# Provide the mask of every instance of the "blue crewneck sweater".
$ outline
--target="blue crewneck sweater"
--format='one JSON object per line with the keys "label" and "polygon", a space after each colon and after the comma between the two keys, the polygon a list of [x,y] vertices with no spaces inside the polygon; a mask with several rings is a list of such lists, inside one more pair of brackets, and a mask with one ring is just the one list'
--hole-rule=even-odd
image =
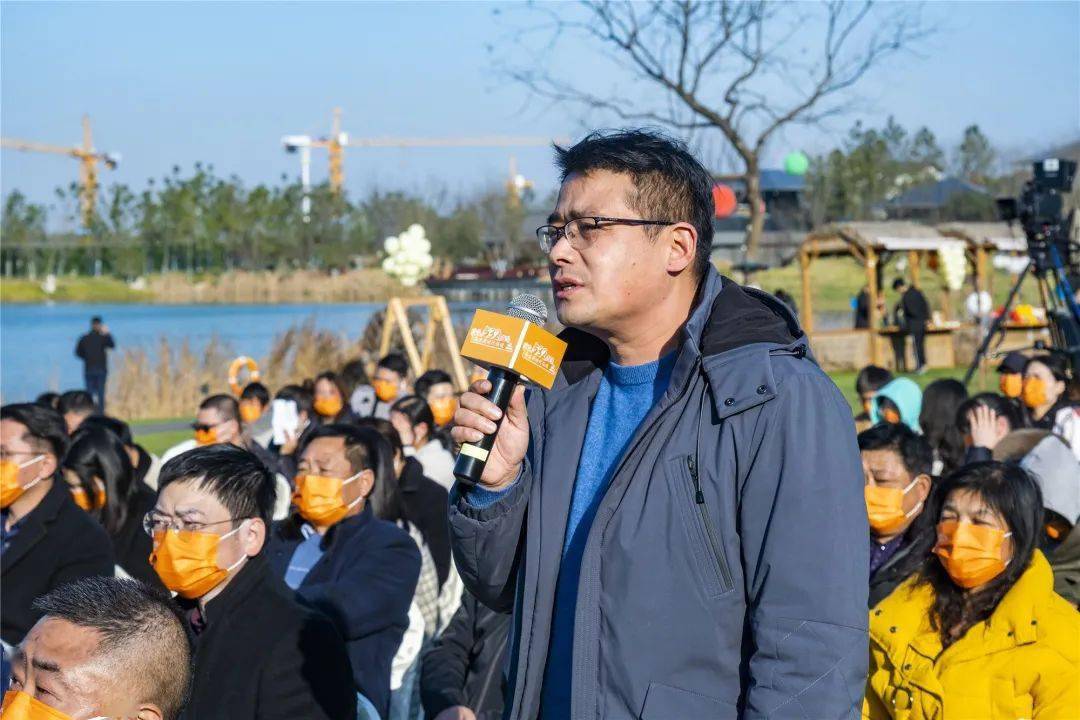
{"label": "blue crewneck sweater", "polygon": [[640,366],[621,366],[609,361],[591,407],[586,434],[579,462],[568,519],[556,591],[549,649],[542,693],[542,717],[546,720],[557,720],[570,717],[571,676],[575,612],[582,556],[595,513],[618,463],[643,419],[667,389],[676,354],[671,353],[660,360]]}
{"label": "blue crewneck sweater", "polygon": [[[673,352],[657,361],[640,366],[622,366],[609,361],[592,404],[569,512],[555,596],[548,657],[543,683],[541,713],[544,720],[561,720],[570,716],[571,677],[574,625],[582,555],[596,510],[618,463],[641,422],[667,389],[677,354]],[[467,494],[467,501],[475,507],[486,508],[510,492],[511,487],[494,492],[475,485]]]}

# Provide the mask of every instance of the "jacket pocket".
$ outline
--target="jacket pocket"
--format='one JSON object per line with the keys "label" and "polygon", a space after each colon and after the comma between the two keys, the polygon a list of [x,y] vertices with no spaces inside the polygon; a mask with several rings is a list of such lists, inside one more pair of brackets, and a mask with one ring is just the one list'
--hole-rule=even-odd
{"label": "jacket pocket", "polygon": [[723,700],[654,682],[649,685],[643,707],[639,717],[643,720],[734,720],[738,717],[736,706]]}
{"label": "jacket pocket", "polygon": [[707,595],[711,598],[716,598],[734,588],[729,567],[702,491],[695,456],[689,455],[674,459],[669,476],[673,496],[683,523],[696,565],[700,571]]}

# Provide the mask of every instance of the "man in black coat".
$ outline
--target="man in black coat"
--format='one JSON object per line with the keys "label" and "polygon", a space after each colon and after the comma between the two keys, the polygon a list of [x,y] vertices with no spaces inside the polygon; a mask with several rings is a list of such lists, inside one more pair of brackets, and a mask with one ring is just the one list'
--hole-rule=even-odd
{"label": "man in black coat", "polygon": [[424,475],[423,465],[414,457],[406,457],[400,436],[389,420],[370,417],[360,419],[356,424],[361,427],[370,427],[380,433],[390,444],[394,452],[394,468],[398,478],[398,486],[403,513],[406,520],[418,529],[428,547],[435,565],[440,589],[447,580],[452,563],[448,513],[448,491],[436,481]]}
{"label": "man in black coat", "polygon": [[356,692],[344,643],[329,619],[299,604],[277,576],[272,573],[263,552],[274,501],[274,481],[264,465],[250,452],[228,444],[193,449],[166,463],[162,469],[155,511],[147,515],[147,527],[155,537],[152,564],[167,587],[178,594],[195,637],[193,688],[183,717],[193,720],[283,719],[352,720],[356,712]]}
{"label": "man in black coat", "polygon": [[473,595],[465,591],[460,606],[447,627],[423,656],[420,689],[425,715],[432,720],[500,720],[504,707],[503,695],[505,688],[503,673],[511,615],[492,611],[479,603]]}
{"label": "man in black coat", "polygon": [[[392,476],[392,456],[389,444],[374,429],[331,423],[314,429],[299,453],[299,472],[294,500],[298,512],[275,526],[269,558],[276,574],[295,590],[299,599],[331,617],[345,638],[357,689],[385,719],[389,714],[391,664],[408,626],[408,613],[420,573],[420,552],[407,532],[379,517],[401,517]],[[336,487],[331,493],[324,486]]]}
{"label": "man in black coat", "polygon": [[115,347],[115,342],[108,329],[100,317],[94,316],[91,321],[91,328],[90,332],[80,337],[75,348],[75,355],[83,361],[86,390],[92,395],[100,412],[105,413],[105,394],[107,375],[107,350]]}
{"label": "man in black coat", "polygon": [[893,290],[902,294],[897,307],[900,327],[911,336],[917,363],[915,372],[920,374],[924,372],[926,364],[925,341],[926,326],[931,316],[929,304],[924,294],[917,288],[913,286],[908,287],[903,278],[895,278],[893,285]]}
{"label": "man in black coat", "polygon": [[60,461],[67,449],[67,436],[63,419],[54,409],[35,404],[12,404],[0,408],[0,457],[3,463],[3,481],[0,493],[0,560],[2,591],[0,606],[0,635],[7,645],[17,645],[42,614],[31,606],[34,600],[64,583],[95,575],[113,575],[115,562],[110,540],[103,527],[75,504],[65,482],[59,476]]}

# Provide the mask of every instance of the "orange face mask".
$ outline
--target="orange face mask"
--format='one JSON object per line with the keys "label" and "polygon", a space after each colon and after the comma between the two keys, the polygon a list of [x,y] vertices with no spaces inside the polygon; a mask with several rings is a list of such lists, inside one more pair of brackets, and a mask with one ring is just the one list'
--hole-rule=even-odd
{"label": "orange face mask", "polygon": [[324,396],[315,400],[314,405],[315,411],[321,416],[327,418],[334,418],[341,412],[344,406],[341,398],[336,396]]}
{"label": "orange face mask", "polygon": [[1045,384],[1041,378],[1032,376],[1024,379],[1022,387],[1022,400],[1025,405],[1031,409],[1044,405],[1047,401],[1047,397]]}
{"label": "orange face mask", "polygon": [[356,480],[361,473],[356,473],[353,477],[344,479],[308,474],[298,475],[295,481],[296,488],[291,499],[303,518],[317,527],[330,527],[344,518],[352,507],[363,501],[363,496],[359,497],[351,503],[345,504],[343,496],[343,486]]}
{"label": "orange face mask", "polygon": [[[71,716],[51,707],[22,691],[8,690],[4,695],[0,720],[71,720]],[[101,720],[99,717],[92,720]]]}
{"label": "orange face mask", "polygon": [[978,587],[990,581],[1003,572],[1009,562],[1002,557],[1004,540],[1013,534],[995,528],[952,520],[940,522],[937,527],[937,541],[933,550],[951,578],[956,584],[966,589]]}
{"label": "orange face mask", "polygon": [[218,548],[221,541],[239,531],[242,525],[222,536],[210,532],[167,530],[154,533],[154,548],[150,556],[150,563],[166,587],[185,599],[195,599],[201,597],[225,580],[230,572],[246,560],[246,555],[228,568],[221,568],[217,561]]}
{"label": "orange face mask", "polygon": [[885,422],[892,424],[899,424],[901,421],[901,417],[899,412],[891,408],[887,408],[882,411],[882,417]]}
{"label": "orange face mask", "polygon": [[216,428],[209,428],[204,430],[200,429],[195,429],[195,438],[197,445],[201,447],[204,446],[212,445],[218,442]]}
{"label": "orange face mask", "polygon": [[1018,373],[1002,373],[999,380],[999,388],[1002,394],[1010,398],[1016,398],[1020,397],[1023,391],[1023,377]]}
{"label": "orange face mask", "polygon": [[37,478],[24,486],[19,483],[18,475],[20,470],[42,460],[45,455],[40,455],[21,464],[11,460],[0,460],[0,508],[7,508],[27,490],[39,482],[42,478]]}
{"label": "orange face mask", "polygon": [[258,421],[262,414],[262,409],[258,401],[252,400],[250,401],[244,401],[240,403],[239,408],[240,416],[242,421],[249,424]]}
{"label": "orange face mask", "polygon": [[905,513],[903,509],[903,498],[917,484],[915,479],[904,489],[886,487],[870,484],[864,485],[864,495],[867,508],[870,528],[879,535],[887,535],[899,530],[908,519],[918,512],[922,505],[921,501],[910,511]]}
{"label": "orange face mask", "polygon": [[379,400],[385,403],[392,402],[398,395],[398,384],[389,380],[375,379],[372,384],[376,394]]}
{"label": "orange face mask", "polygon": [[447,424],[452,420],[457,407],[457,401],[455,397],[451,396],[443,396],[428,401],[434,417],[435,424],[439,426],[443,426]]}
{"label": "orange face mask", "polygon": [[106,500],[106,492],[104,486],[99,482],[95,482],[95,493],[93,502],[92,503],[87,492],[83,487],[71,487],[70,490],[75,504],[85,511],[89,512],[94,509],[104,507]]}

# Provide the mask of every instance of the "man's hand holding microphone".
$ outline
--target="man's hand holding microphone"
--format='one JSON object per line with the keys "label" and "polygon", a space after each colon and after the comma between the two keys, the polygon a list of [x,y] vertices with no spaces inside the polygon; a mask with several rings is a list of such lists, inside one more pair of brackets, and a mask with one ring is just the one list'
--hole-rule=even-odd
{"label": "man's hand holding microphone", "polygon": [[490,368],[488,378],[476,381],[461,397],[454,418],[453,439],[462,445],[455,466],[454,474],[466,489],[474,484],[491,491],[504,490],[516,480],[529,445],[530,433],[526,406],[524,381],[551,389],[567,347],[565,343],[544,329],[548,310],[542,301],[532,295],[520,295],[513,300],[504,315],[482,310],[476,311],[460,354]]}

